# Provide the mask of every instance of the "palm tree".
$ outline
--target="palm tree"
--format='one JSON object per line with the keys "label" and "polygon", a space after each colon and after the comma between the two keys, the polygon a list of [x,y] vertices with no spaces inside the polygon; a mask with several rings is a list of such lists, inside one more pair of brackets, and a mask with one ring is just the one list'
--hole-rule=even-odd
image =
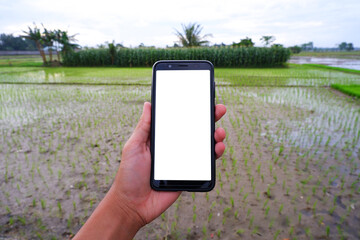
{"label": "palm tree", "polygon": [[202,28],[200,24],[194,23],[189,23],[187,26],[183,24],[182,23],[183,33],[175,29],[176,31],[175,35],[179,38],[179,42],[182,46],[187,47],[196,47],[205,45],[209,43],[209,41],[205,39],[212,36],[212,34],[205,34],[205,35],[201,37],[200,34],[202,30]]}
{"label": "palm tree", "polygon": [[43,44],[43,40],[42,35],[39,28],[34,24],[34,28],[28,27],[29,31],[28,32],[24,31],[23,32],[27,35],[21,36],[27,39],[29,39],[35,41],[35,43],[38,49],[43,60],[43,63],[47,65],[46,56],[43,49],[42,44]]}
{"label": "palm tree", "polygon": [[[55,39],[58,43],[62,45],[61,53],[64,55],[73,50],[73,49],[78,47],[80,45],[72,43],[72,42],[76,41],[75,37],[77,35],[68,35],[67,31],[57,30],[55,32]],[[58,52],[58,60],[59,58],[59,50]]]}
{"label": "palm tree", "polygon": [[50,62],[52,62],[52,49],[54,42],[56,38],[55,32],[54,31],[50,31],[48,30],[44,27],[43,37],[43,41],[48,48],[49,54]]}

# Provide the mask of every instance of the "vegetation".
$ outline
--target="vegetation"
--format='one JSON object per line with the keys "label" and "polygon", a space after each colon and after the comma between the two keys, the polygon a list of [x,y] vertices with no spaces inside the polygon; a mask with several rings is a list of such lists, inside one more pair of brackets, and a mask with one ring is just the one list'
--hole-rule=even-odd
{"label": "vegetation", "polygon": [[351,73],[360,74],[360,70],[344,68],[336,67],[329,66],[320,64],[305,64],[303,65],[310,66],[319,68],[335,70],[338,71]]}
{"label": "vegetation", "polygon": [[332,84],[331,87],[340,91],[351,96],[353,96],[359,98],[360,98],[360,84],[358,85],[348,85]]}
{"label": "vegetation", "polygon": [[265,45],[266,46],[267,46],[271,44],[271,43],[275,41],[276,38],[273,36],[264,36],[260,39]]}
{"label": "vegetation", "polygon": [[[359,99],[336,93],[328,87],[332,84],[352,85],[360,82],[360,75],[311,66],[290,64],[285,68],[215,68],[216,102],[227,105],[227,113],[219,123],[227,132],[225,153],[217,162],[217,183],[214,190],[208,193],[184,193],[167,211],[149,225],[141,229],[135,239],[213,239],[253,238],[274,239],[356,239],[360,237],[358,232],[359,220],[360,178],[359,174],[360,124]],[[6,237],[32,239],[51,239],[53,235],[70,239],[87,219],[108,190],[121,160],[121,150],[140,117],[143,101],[150,101],[151,68],[106,68],[80,67],[76,68],[12,67],[0,67],[0,149],[0,168],[3,174],[0,198],[0,213],[3,224],[0,229],[0,235]]]}
{"label": "vegetation", "polygon": [[33,29],[29,27],[28,26],[29,31],[28,32],[24,31],[24,33],[27,35],[22,36],[25,38],[34,41],[36,45],[38,50],[39,50],[41,56],[44,64],[47,64],[47,62],[44,50],[43,51],[43,46],[42,46],[44,39],[43,39],[39,28],[35,25]]}
{"label": "vegetation", "polygon": [[11,34],[7,34],[3,33],[1,34],[0,35],[0,51],[30,51],[37,50],[37,48],[35,42],[21,37],[15,37]]}
{"label": "vegetation", "polygon": [[[185,60],[209,60],[217,67],[259,67],[266,66],[271,67],[284,65],[290,56],[290,50],[281,47],[261,48],[250,47],[246,48],[238,48],[224,47],[222,48],[173,48],[165,49],[141,48],[133,49],[125,48],[117,49],[114,59],[114,65],[121,67],[139,67],[152,66],[156,61],[165,59],[172,60],[184,59]],[[65,55],[64,56],[63,62],[65,66],[108,66],[112,65],[112,57],[108,49],[90,49],[77,52],[71,52]]]}
{"label": "vegetation", "polygon": [[289,50],[292,52],[290,53],[296,54],[300,53],[302,50],[302,48],[301,47],[296,45],[296,46],[289,47]]}
{"label": "vegetation", "polygon": [[351,43],[343,42],[338,45],[340,51],[345,51],[343,50],[349,51],[353,51],[354,49],[353,44]]}
{"label": "vegetation", "polygon": [[67,31],[57,30],[49,30],[44,27],[43,33],[34,23],[34,28],[28,27],[28,32],[22,31],[26,34],[21,37],[34,41],[39,51],[45,66],[48,62],[44,50],[44,46],[48,46],[49,52],[50,64],[52,61],[52,52],[54,44],[58,45],[57,46],[57,52],[58,62],[60,62],[60,56],[59,52],[60,48],[63,56],[73,51],[74,48],[78,47],[78,45],[73,43],[75,41],[75,35],[68,35]]}
{"label": "vegetation", "polygon": [[209,41],[205,39],[213,35],[209,34],[206,34],[202,36],[201,35],[202,28],[200,24],[194,23],[190,23],[187,25],[182,24],[182,28],[183,32],[176,30],[176,36],[178,37],[180,46],[187,47],[198,47],[203,46],[208,44],[210,42]]}
{"label": "vegetation", "polygon": [[241,39],[239,43],[233,43],[232,46],[235,47],[253,47],[255,43],[251,41],[253,40],[252,39],[247,37],[245,39]]}

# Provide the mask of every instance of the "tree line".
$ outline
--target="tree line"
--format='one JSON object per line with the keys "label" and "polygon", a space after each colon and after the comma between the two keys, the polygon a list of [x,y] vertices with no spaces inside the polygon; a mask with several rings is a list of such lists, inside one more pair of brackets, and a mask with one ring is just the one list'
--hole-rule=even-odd
{"label": "tree line", "polygon": [[[75,35],[69,35],[67,31],[59,30],[61,29],[53,30],[47,29],[42,25],[43,29],[38,28],[35,23],[33,27],[28,27],[28,31],[23,31],[24,35],[15,38],[12,34],[0,34],[0,50],[33,50],[38,49],[45,65],[53,62],[53,51],[55,50],[57,54],[57,61],[60,62],[60,57],[70,52],[79,47],[79,45],[75,44]],[[166,48],[181,47],[187,48],[200,47],[209,47],[209,42],[208,38],[213,36],[210,34],[201,34],[203,28],[200,24],[194,23],[190,23],[186,25],[182,23],[182,31],[175,29],[178,40],[172,47],[168,47]],[[238,42],[234,42],[230,45],[220,44],[213,45],[213,47],[251,47],[255,45],[251,38],[247,37]],[[302,51],[312,51],[316,50],[312,41],[299,46],[297,45],[288,48],[293,53],[298,53]],[[98,45],[98,48],[108,48],[113,62],[116,49],[124,48],[123,44],[117,44],[113,41],[112,43],[106,42],[106,45]],[[266,47],[284,47],[280,44],[271,44],[276,40],[274,36],[263,36],[259,39],[264,45]],[[355,49],[352,43],[343,42],[337,46],[340,51],[351,51]],[[142,43],[137,47],[142,48],[156,48],[153,46],[147,47]],[[49,62],[47,59],[44,49],[47,49],[49,53]]]}

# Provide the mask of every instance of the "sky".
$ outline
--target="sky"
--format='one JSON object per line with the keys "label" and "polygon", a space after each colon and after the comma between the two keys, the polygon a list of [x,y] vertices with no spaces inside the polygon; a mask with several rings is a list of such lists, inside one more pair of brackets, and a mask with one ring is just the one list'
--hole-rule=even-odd
{"label": "sky", "polygon": [[249,0],[198,0],[184,0],[180,1],[158,0],[140,0],[120,0],[116,1],[104,0],[93,1],[89,0],[61,0],[56,1],[48,0],[0,0],[0,33],[19,35],[35,22],[40,28],[42,23],[47,29],[56,29],[67,30],[70,35],[76,34],[77,43],[83,46],[94,47],[105,42],[111,42],[120,43],[127,47],[135,47],[142,43],[147,46],[153,46],[160,47],[173,46],[177,39],[175,34],[176,30],[182,30],[182,24],[197,23],[203,27],[202,34],[213,34],[208,39],[211,45],[223,43],[230,44],[244,38],[248,37],[252,39],[256,46],[264,46],[260,40],[261,36],[274,36],[276,39],[274,43],[282,44],[286,47],[306,43],[312,41],[315,47],[335,47],[342,42],[351,42],[356,47],[360,47],[360,0]]}

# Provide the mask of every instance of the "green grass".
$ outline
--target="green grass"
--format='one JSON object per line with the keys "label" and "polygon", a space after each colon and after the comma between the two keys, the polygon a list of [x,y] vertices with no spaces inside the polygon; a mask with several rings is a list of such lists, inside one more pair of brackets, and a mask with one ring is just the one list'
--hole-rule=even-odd
{"label": "green grass", "polygon": [[[0,67],[0,83],[14,83],[31,84],[35,83],[58,84],[74,84],[97,85],[101,84],[108,85],[151,85],[151,80],[152,72],[151,68],[136,68],[94,67]],[[314,86],[329,86],[332,84],[353,85],[360,84],[360,75],[347,72],[342,72],[337,70],[304,65],[289,64],[288,67],[278,68],[215,68],[215,80],[218,86]]]}
{"label": "green grass", "polygon": [[292,56],[300,56],[319,57],[331,57],[335,58],[352,59],[360,59],[360,51],[349,51],[351,52],[346,51],[342,51],[340,52],[300,52],[299,54],[295,54]]}
{"label": "green grass", "polygon": [[351,73],[360,74],[360,70],[350,69],[345,68],[335,67],[319,64],[302,64],[306,66],[307,66],[320,68],[332,70],[344,72]]}
{"label": "green grass", "polygon": [[41,57],[37,55],[33,56],[34,55],[21,55],[17,56],[0,56],[0,72],[2,67],[41,67],[43,63]]}
{"label": "green grass", "polygon": [[360,85],[346,85],[332,84],[331,87],[340,91],[351,96],[353,96],[359,98],[360,98]]}

